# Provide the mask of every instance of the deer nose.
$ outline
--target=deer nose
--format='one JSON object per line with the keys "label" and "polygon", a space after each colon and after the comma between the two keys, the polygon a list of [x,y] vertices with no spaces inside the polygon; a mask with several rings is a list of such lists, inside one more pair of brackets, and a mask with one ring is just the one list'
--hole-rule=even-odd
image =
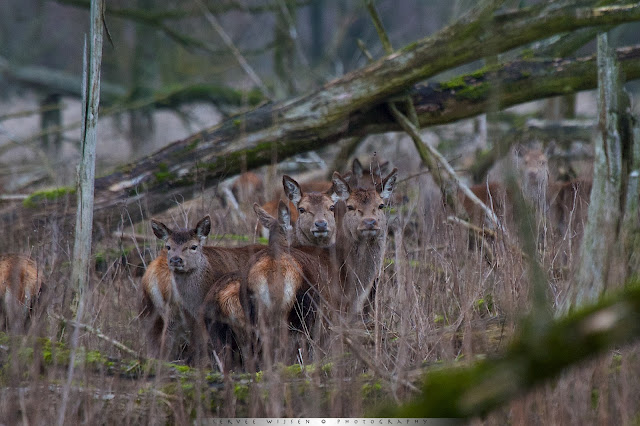
{"label": "deer nose", "polygon": [[367,229],[373,229],[376,227],[377,223],[376,219],[372,218],[364,218],[362,221],[363,226]]}
{"label": "deer nose", "polygon": [[320,231],[326,231],[328,228],[328,222],[325,220],[317,220],[319,221],[315,221],[314,224],[317,230]]}
{"label": "deer nose", "polygon": [[184,263],[182,258],[178,256],[173,256],[169,261],[170,266],[182,266],[183,264]]}

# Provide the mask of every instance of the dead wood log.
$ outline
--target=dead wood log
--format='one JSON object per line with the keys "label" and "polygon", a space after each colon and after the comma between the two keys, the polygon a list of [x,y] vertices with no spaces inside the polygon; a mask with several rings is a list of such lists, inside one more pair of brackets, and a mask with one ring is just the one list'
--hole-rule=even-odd
{"label": "dead wood log", "polygon": [[[295,154],[318,149],[343,138],[381,132],[399,130],[385,103],[349,114],[333,127],[326,127],[326,122],[336,120],[331,111],[328,91],[322,91],[306,100],[300,98],[279,103],[270,103],[226,121],[217,126],[171,144],[159,151],[134,163],[121,167],[111,174],[95,179],[95,219],[111,230],[118,227],[121,212],[131,206],[127,213],[135,223],[142,219],[141,203],[151,215],[175,205],[175,197],[188,201],[202,190],[240,172],[246,158],[246,168],[252,169],[272,162],[275,152],[279,161]],[[522,60],[472,73],[447,82],[415,86],[410,93],[422,127],[450,122],[485,112],[490,107],[491,81],[499,81],[503,90],[498,94],[497,103],[501,108],[553,95],[596,88],[597,84],[595,56],[576,59]],[[38,193],[23,203],[32,207],[20,213],[25,224],[33,225],[57,209],[57,202],[46,194]],[[628,80],[640,77],[640,46],[618,49],[617,55]],[[14,220],[17,216],[16,210],[0,214],[2,221]],[[306,117],[310,112],[326,116],[324,121]],[[56,193],[60,195],[67,191],[58,189]],[[43,209],[43,199],[48,207]]]}

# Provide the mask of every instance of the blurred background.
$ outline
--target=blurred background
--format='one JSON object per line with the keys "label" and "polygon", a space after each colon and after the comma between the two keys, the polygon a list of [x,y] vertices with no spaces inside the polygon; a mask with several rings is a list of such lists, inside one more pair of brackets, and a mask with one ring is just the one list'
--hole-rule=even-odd
{"label": "blurred background", "polygon": [[[105,17],[109,38],[104,47],[98,153],[98,174],[108,172],[115,165],[134,160],[171,142],[216,124],[223,118],[267,100],[279,100],[312,91],[326,82],[365,65],[368,61],[357,44],[360,39],[375,58],[383,56],[382,48],[363,2],[354,0],[193,1],[145,0],[109,0]],[[88,0],[7,0],[0,3],[0,184],[8,193],[17,193],[35,182],[62,185],[72,184],[79,143],[80,106],[79,101],[83,42],[88,29]],[[402,0],[380,0],[376,4],[393,46],[399,48],[437,31],[465,13],[476,2],[465,0]],[[614,46],[636,44],[639,40],[640,24],[626,24],[613,29],[610,40]],[[446,78],[482,66],[479,62],[447,73]],[[593,112],[584,99],[576,106],[578,115]],[[593,53],[595,41],[578,50],[577,55]],[[534,2],[507,2],[507,7],[521,7]],[[247,62],[240,66],[238,56]],[[632,92],[638,86],[629,83]]]}

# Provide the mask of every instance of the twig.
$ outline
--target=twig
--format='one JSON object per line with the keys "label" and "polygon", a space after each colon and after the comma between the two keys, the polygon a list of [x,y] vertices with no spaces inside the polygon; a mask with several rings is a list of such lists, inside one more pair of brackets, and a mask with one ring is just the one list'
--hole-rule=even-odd
{"label": "twig", "polygon": [[364,0],[365,5],[371,17],[381,42],[384,50],[387,54],[391,54],[393,51],[393,49],[387,34],[383,26],[382,22],[376,9],[373,0]]}
{"label": "twig", "polygon": [[21,201],[26,199],[30,196],[29,195],[21,194],[7,194],[3,195],[0,195],[0,201]]}
{"label": "twig", "polygon": [[83,323],[76,321],[67,319],[53,312],[49,312],[48,315],[53,318],[61,322],[70,324],[74,326],[89,332],[99,338],[111,344],[122,351],[138,359],[145,359],[140,354],[133,350],[116,340],[102,333],[100,330]]}
{"label": "twig", "polygon": [[252,81],[258,86],[265,97],[270,98],[272,97],[269,91],[262,81],[249,64],[220,24],[215,16],[210,11],[206,5],[200,0],[195,0],[203,11],[204,15],[207,20],[222,39],[225,44],[232,53],[242,68]]}
{"label": "twig", "polygon": [[487,237],[496,238],[497,235],[495,231],[487,228],[482,228],[458,217],[454,216],[448,216],[446,221],[458,224],[472,231],[478,235],[482,237]]}
{"label": "twig", "polygon": [[[289,36],[293,41],[296,48],[297,53],[302,63],[308,70],[308,71],[313,72],[311,68],[308,60],[304,54],[304,51],[300,42],[296,28],[294,20],[284,0],[277,0],[278,5],[283,16],[289,28]],[[315,73],[314,73],[316,77],[319,76]],[[298,7],[295,4],[294,7]]]}
{"label": "twig", "polygon": [[437,162],[440,167],[445,171],[448,176],[448,180],[454,182],[457,188],[461,190],[467,198],[468,198],[484,212],[491,221],[496,225],[497,229],[502,230],[506,236],[507,234],[506,230],[500,222],[498,218],[493,211],[486,206],[461,180],[457,175],[454,170],[444,157],[434,148],[423,141],[416,127],[405,115],[400,112],[394,104],[390,104],[389,107],[392,114],[401,126],[411,137],[416,145],[424,147]]}
{"label": "twig", "polygon": [[370,368],[379,376],[386,379],[390,382],[398,382],[405,386],[414,392],[419,393],[421,392],[417,387],[410,382],[404,379],[400,379],[400,378],[389,373],[384,371],[377,365],[364,353],[360,349],[360,347],[353,342],[350,337],[346,336],[344,338],[345,342],[351,349],[356,356],[358,358]]}
{"label": "twig", "polygon": [[362,39],[357,39],[357,44],[369,62],[373,62],[374,60],[373,56],[367,48]]}

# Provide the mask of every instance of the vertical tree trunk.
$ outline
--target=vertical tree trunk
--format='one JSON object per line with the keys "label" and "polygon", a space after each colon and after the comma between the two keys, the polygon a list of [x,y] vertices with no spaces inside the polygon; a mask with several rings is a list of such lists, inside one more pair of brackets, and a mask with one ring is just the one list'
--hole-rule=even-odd
{"label": "vertical tree trunk", "polygon": [[[45,96],[40,103],[41,112],[40,116],[41,122],[41,131],[46,132],[56,128],[61,128],[62,124],[61,101],[61,96],[57,93],[50,93]],[[51,133],[44,133],[41,139],[42,148],[49,160],[54,164],[58,163],[61,154],[62,136],[60,131],[55,131]]]}
{"label": "vertical tree trunk", "polygon": [[[103,40],[102,34],[103,28],[102,14],[104,9],[104,0],[91,0],[90,17],[89,48],[85,40],[83,56],[83,105],[82,115],[81,158],[78,166],[77,183],[77,203],[76,222],[71,283],[77,292],[74,307],[77,300],[76,320],[71,342],[70,360],[61,402],[59,407],[57,423],[60,426],[66,424],[66,409],[69,401],[75,368],[76,351],[78,346],[79,334],[79,329],[78,325],[82,320],[84,310],[86,289],[88,285],[91,254],[94,196],[95,166],[97,138],[98,111],[100,96],[100,76]],[[70,290],[66,289],[65,296],[69,296]]]}
{"label": "vertical tree trunk", "polygon": [[77,185],[77,207],[72,276],[72,283],[80,293],[87,287],[89,264],[91,250],[94,196],[95,164],[96,154],[98,113],[100,94],[100,73],[103,41],[101,13],[103,5],[103,0],[92,0],[91,7],[90,43],[88,49],[88,57],[85,63],[83,97],[83,116],[81,146],[81,158],[78,166]]}
{"label": "vertical tree trunk", "polygon": [[621,231],[626,262],[626,279],[640,277],[640,227],[639,223],[640,203],[640,120],[631,115],[629,111],[624,111],[627,115],[629,127],[628,129],[629,145],[627,152],[627,158],[629,174],[626,189],[626,199]]}
{"label": "vertical tree trunk", "polygon": [[607,33],[598,35],[598,77],[599,95],[598,100],[599,122],[599,130],[596,135],[595,142],[594,176],[587,222],[581,247],[579,264],[573,294],[573,303],[578,306],[597,300],[605,289],[609,274],[614,246],[618,236],[621,213],[622,171],[622,143],[619,128],[620,111],[619,95],[621,88],[617,60],[608,43]]}
{"label": "vertical tree trunk", "polygon": [[[158,76],[158,61],[154,33],[154,29],[146,25],[137,24],[135,28],[135,51],[133,61],[132,81],[133,85],[132,100],[147,98],[151,96]],[[129,114],[129,134],[133,154],[137,159],[153,151],[154,118],[152,105],[144,108],[131,110]],[[137,6],[143,10],[152,10],[154,5],[152,0],[137,0]]]}

